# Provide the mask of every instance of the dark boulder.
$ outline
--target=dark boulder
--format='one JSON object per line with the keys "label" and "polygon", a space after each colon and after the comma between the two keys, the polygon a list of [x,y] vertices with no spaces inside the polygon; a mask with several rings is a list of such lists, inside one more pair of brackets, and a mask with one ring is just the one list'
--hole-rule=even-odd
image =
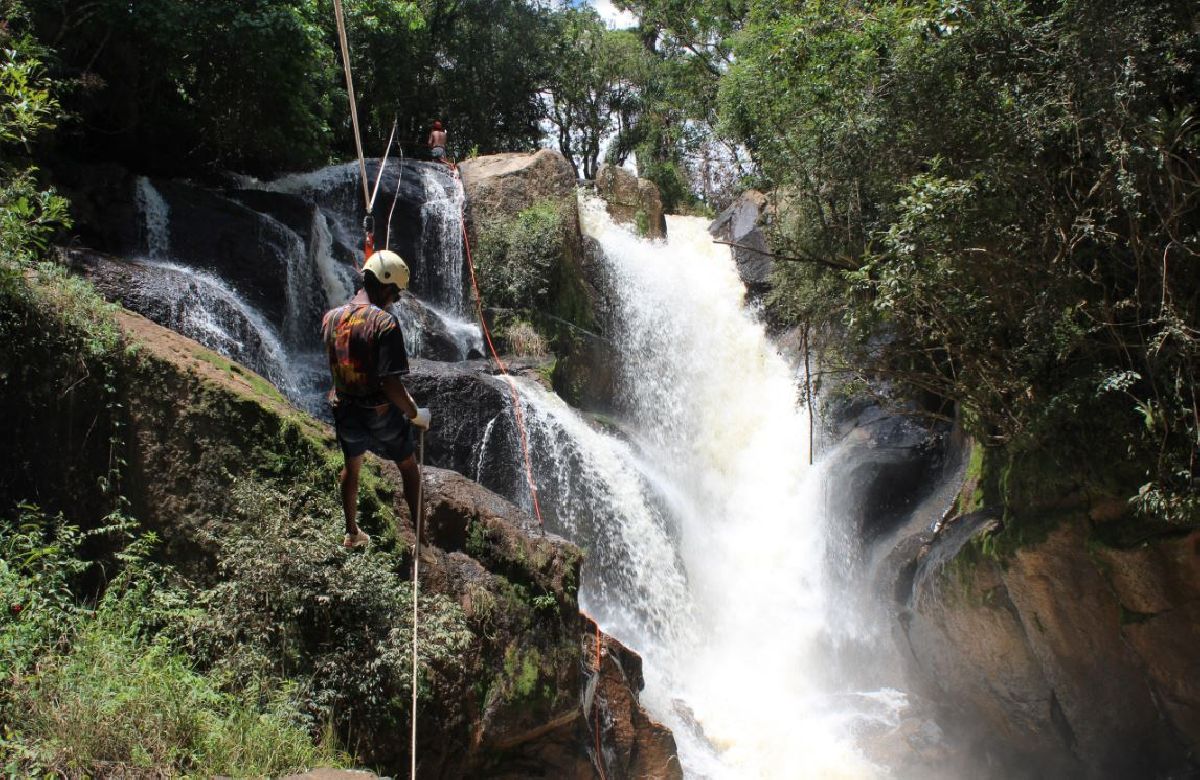
{"label": "dark boulder", "polygon": [[[460,472],[501,495],[516,496],[525,482],[517,430],[511,412],[511,392],[504,378],[492,375],[491,363],[481,360],[452,364],[414,359],[411,373],[405,377],[405,384],[418,404],[430,408],[435,423],[425,437],[425,458],[427,464]],[[520,364],[513,364],[509,369],[519,369]]]}
{"label": "dark boulder", "polygon": [[770,222],[771,212],[767,196],[755,190],[748,190],[741,195],[713,221],[709,231],[715,238],[733,244],[733,256],[741,278],[751,296],[758,297],[769,291],[775,264],[764,228]]}
{"label": "dark boulder", "polygon": [[945,479],[947,466],[953,467],[958,459],[948,457],[952,440],[950,423],[890,412],[865,398],[827,406],[834,438],[839,441],[830,470],[837,475],[839,489],[831,499],[831,510],[840,520],[839,525],[865,546],[896,528],[910,517],[923,498]]}

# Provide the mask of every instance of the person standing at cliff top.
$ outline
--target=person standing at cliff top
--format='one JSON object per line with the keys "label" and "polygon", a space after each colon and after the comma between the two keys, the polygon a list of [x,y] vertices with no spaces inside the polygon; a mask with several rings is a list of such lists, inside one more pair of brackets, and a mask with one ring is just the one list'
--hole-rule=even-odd
{"label": "person standing at cliff top", "polygon": [[400,379],[410,370],[401,327],[388,309],[409,283],[409,269],[400,256],[385,249],[370,256],[362,272],[363,286],[349,302],[324,314],[322,332],[334,385],[328,397],[333,412],[336,436],[344,457],[344,467],[339,476],[346,527],[345,548],[365,546],[371,539],[356,523],[359,475],[366,450],[396,462],[402,477],[404,493],[416,531],[422,533],[418,519],[417,497],[421,476],[415,457],[415,427],[427,431],[431,417],[428,409],[418,408]]}
{"label": "person standing at cliff top", "polygon": [[430,149],[431,155],[435,161],[445,162],[447,135],[440,121],[435,120],[427,139],[427,145]]}

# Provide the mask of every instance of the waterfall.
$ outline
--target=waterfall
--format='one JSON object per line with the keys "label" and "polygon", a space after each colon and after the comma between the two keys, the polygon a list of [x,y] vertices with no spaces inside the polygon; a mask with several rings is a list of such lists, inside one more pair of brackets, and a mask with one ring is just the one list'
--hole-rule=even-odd
{"label": "waterfall", "polygon": [[355,287],[354,271],[347,266],[336,262],[332,254],[333,240],[326,215],[318,208],[314,208],[312,225],[310,229],[309,251],[308,256],[309,264],[316,267],[320,276],[326,306],[331,307],[339,305],[351,297]]}
{"label": "waterfall", "polygon": [[297,393],[297,383],[287,351],[274,328],[251,306],[216,276],[193,268],[157,259],[135,261],[145,269],[137,281],[137,289],[126,294],[141,301],[127,300],[126,305],[144,311],[156,321],[227,357],[242,363],[267,379],[290,398]]}
{"label": "waterfall", "polygon": [[169,229],[169,208],[165,200],[147,177],[143,176],[137,178],[135,196],[140,212],[147,256],[156,259],[166,259],[169,255],[170,246]]}
{"label": "waterfall", "polygon": [[285,224],[267,214],[259,214],[263,232],[259,243],[275,246],[282,257],[286,268],[286,284],[285,295],[286,311],[283,332],[286,342],[293,347],[314,343],[315,338],[315,323],[319,323],[324,307],[324,298],[316,284],[315,265],[303,239]]}
{"label": "waterfall", "polygon": [[461,216],[465,196],[460,179],[451,176],[447,186],[445,173],[430,166],[422,166],[419,170],[424,196],[421,208],[422,233],[420,246],[421,266],[427,272],[424,284],[434,304],[452,318],[460,318],[465,314],[463,268],[464,260]]}
{"label": "waterfall", "polygon": [[520,385],[538,483],[549,526],[587,548],[580,603],[608,631],[643,655],[646,684],[642,703],[674,731],[686,774],[697,777],[874,777],[882,772],[860,754],[851,733],[867,724],[891,723],[905,697],[892,691],[855,692],[832,675],[830,617],[837,612],[826,573],[827,535],[823,513],[821,467],[808,467],[807,420],[798,399],[794,372],[743,305],[744,290],[727,249],[713,244],[702,219],[671,217],[668,243],[650,243],[611,223],[601,205],[582,203],[584,231],[599,242],[613,306],[613,335],[620,357],[620,414],[630,434],[625,442],[592,427],[561,401],[528,381]]}

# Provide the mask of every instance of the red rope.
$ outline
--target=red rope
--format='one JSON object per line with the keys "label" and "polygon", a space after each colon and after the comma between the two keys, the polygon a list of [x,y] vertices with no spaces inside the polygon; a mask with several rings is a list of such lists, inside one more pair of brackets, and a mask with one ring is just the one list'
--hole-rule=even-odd
{"label": "red rope", "polygon": [[468,233],[465,224],[465,218],[460,213],[460,221],[478,319],[491,355],[502,373],[509,386],[522,449],[527,480],[535,513],[540,526],[544,528],[544,522],[540,508],[537,489],[533,474],[524,417],[516,385],[510,374],[506,365],[496,350],[483,313],[482,300],[475,272]]}
{"label": "red rope", "polygon": [[602,662],[602,633],[597,620],[581,610],[585,618],[592,621],[595,628],[595,656],[593,668],[593,673],[596,678],[596,687],[593,693],[593,713],[592,718],[595,741],[596,759],[596,766],[602,780],[607,780],[604,762],[602,743],[602,726],[600,718],[600,702],[599,687]]}

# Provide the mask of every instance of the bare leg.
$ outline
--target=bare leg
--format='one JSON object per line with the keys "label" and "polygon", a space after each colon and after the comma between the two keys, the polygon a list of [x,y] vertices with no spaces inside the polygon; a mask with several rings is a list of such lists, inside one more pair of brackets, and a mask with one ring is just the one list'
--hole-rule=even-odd
{"label": "bare leg", "polygon": [[345,459],[345,466],[340,474],[341,495],[345,517],[347,534],[351,537],[357,536],[359,530],[356,521],[360,469],[363,461],[363,455]]}
{"label": "bare leg", "polygon": [[423,527],[418,526],[418,519],[417,494],[420,487],[420,470],[414,455],[410,456],[397,464],[402,477],[405,499],[409,509],[414,529],[419,532],[422,543],[426,542],[426,537]]}

